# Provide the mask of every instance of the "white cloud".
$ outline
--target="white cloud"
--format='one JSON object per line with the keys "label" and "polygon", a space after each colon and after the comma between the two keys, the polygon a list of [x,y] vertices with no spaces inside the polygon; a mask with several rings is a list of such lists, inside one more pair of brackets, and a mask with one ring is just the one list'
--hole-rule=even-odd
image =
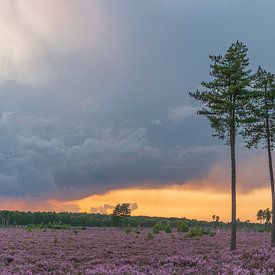
{"label": "white cloud", "polygon": [[53,0],[30,0],[26,1],[22,0],[14,0],[12,1],[0,0],[0,62],[1,66],[0,77],[0,82],[11,79],[29,85],[41,85],[53,78],[55,74],[55,67],[52,63],[59,59],[89,46],[91,51],[97,49],[103,38],[104,29],[108,21],[97,1],[82,1],[81,5],[77,5],[75,1],[69,0],[61,0],[57,1]]}
{"label": "white cloud", "polygon": [[151,123],[149,124],[156,125],[161,125],[164,123],[160,120],[151,120],[147,122]]}
{"label": "white cloud", "polygon": [[[90,209],[91,213],[105,214],[109,214],[116,206],[116,205],[115,205],[106,204],[102,205],[98,207],[91,207]],[[132,212],[136,210],[138,207],[137,203],[136,202],[134,203],[130,203],[130,206],[129,207]]]}
{"label": "white cloud", "polygon": [[94,100],[84,99],[86,100],[83,100],[77,103],[77,107],[85,109],[92,109],[96,108],[100,106],[101,105]]}
{"label": "white cloud", "polygon": [[131,203],[130,205],[130,209],[132,212],[136,210],[138,208],[138,204],[135,202],[136,203]]}
{"label": "white cloud", "polygon": [[199,108],[188,105],[184,105],[180,106],[170,107],[168,110],[168,119],[173,122],[176,123],[180,122],[193,115],[197,112],[198,109]]}
{"label": "white cloud", "polygon": [[115,205],[104,204],[104,205],[97,207],[91,207],[90,209],[91,213],[104,214],[108,214],[108,211],[110,211],[114,209],[115,207]]}

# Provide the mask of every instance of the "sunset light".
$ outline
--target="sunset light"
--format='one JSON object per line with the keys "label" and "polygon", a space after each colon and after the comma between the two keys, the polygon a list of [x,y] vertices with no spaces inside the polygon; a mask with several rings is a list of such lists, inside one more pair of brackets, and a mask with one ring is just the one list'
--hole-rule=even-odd
{"label": "sunset light", "polygon": [[275,194],[274,171],[275,130],[275,47],[274,26],[275,2],[270,0],[260,1],[120,0],[0,0],[0,249],[0,274],[161,275],[203,274],[258,275],[275,274]]}

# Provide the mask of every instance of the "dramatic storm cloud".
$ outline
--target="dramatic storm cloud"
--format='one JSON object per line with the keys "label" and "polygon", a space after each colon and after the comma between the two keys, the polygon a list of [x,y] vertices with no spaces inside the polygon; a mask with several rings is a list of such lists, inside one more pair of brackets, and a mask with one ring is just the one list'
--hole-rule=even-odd
{"label": "dramatic storm cloud", "polygon": [[[0,195],[6,197],[54,196],[71,199],[115,189],[132,187],[161,186],[172,184],[183,184],[193,180],[199,182],[213,173],[216,166],[226,162],[226,149],[222,143],[211,137],[211,130],[206,120],[195,115],[198,108],[189,98],[188,92],[198,88],[202,80],[208,80],[209,63],[208,53],[221,54],[231,43],[239,39],[248,44],[251,61],[251,68],[255,69],[260,63],[269,70],[275,70],[275,61],[271,58],[275,45],[272,22],[275,9],[275,3],[271,1],[258,2],[254,1],[162,1],[146,0],[136,1],[40,0],[0,0],[0,106],[2,110],[0,121]],[[252,187],[262,185],[260,181],[251,183]]]}
{"label": "dramatic storm cloud", "polygon": [[[19,116],[14,113],[3,113],[0,120],[1,138],[1,145],[0,149],[2,170],[0,174],[1,183],[0,188],[1,195],[24,196],[30,196],[44,194],[60,193],[67,196],[80,196],[90,192],[100,192],[127,186],[150,183],[158,185],[162,183],[179,182],[203,175],[217,158],[220,151],[220,146],[189,148],[178,147],[167,151],[151,146],[146,136],[147,130],[143,128],[118,130],[109,128],[99,129],[94,126],[83,126],[68,124],[56,118],[45,119],[28,116]],[[203,163],[207,161],[207,165]]]}

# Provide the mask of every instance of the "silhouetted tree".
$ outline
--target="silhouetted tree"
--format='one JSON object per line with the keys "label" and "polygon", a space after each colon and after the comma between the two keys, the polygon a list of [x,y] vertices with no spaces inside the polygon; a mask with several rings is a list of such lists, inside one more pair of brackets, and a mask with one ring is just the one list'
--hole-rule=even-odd
{"label": "silhouetted tree", "polygon": [[[249,98],[249,103],[246,108],[246,123],[243,132],[247,148],[256,147],[261,143],[267,150],[268,162],[270,179],[272,200],[272,209],[275,209],[275,198],[274,179],[272,157],[272,151],[275,147],[275,75],[270,73],[259,67],[256,73],[253,77],[252,86],[252,91]],[[272,222],[271,245],[275,247],[275,213],[273,210],[272,215]]]}
{"label": "silhouetted tree", "polygon": [[126,218],[130,216],[131,214],[130,204],[128,203],[122,203],[124,204],[120,204],[116,205],[116,206],[113,211],[112,216],[114,223],[115,227],[116,226],[120,225],[121,220],[124,227],[125,225]]}
{"label": "silhouetted tree", "polygon": [[259,220],[262,225],[263,220],[263,216],[264,212],[261,208],[257,213],[257,220]]}
{"label": "silhouetted tree", "polygon": [[213,215],[212,214],[212,218],[214,223],[214,227],[216,227],[218,225],[220,218],[219,216]]}
{"label": "silhouetted tree", "polygon": [[201,86],[207,90],[201,92],[197,90],[195,93],[190,93],[191,96],[198,100],[202,101],[203,105],[203,109],[197,113],[206,116],[209,120],[213,129],[215,130],[215,134],[219,139],[226,140],[226,143],[230,146],[231,164],[231,182],[232,204],[231,231],[231,250],[236,250],[236,168],[235,147],[237,130],[241,123],[244,101],[247,96],[247,88],[250,83],[250,70],[247,69],[249,62],[247,55],[247,47],[242,43],[237,41],[231,45],[224,56],[220,55],[216,56],[212,55],[209,56],[212,63],[210,66],[210,74],[213,78],[213,80],[209,82],[201,82]]}
{"label": "silhouetted tree", "polygon": [[263,219],[265,222],[265,228],[268,232],[269,225],[271,220],[272,215],[272,211],[268,210],[270,209],[268,208],[264,210],[263,213]]}

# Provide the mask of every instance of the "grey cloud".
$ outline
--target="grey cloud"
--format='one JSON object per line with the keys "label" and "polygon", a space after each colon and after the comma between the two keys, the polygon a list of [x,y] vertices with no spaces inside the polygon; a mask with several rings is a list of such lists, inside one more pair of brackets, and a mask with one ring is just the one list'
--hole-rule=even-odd
{"label": "grey cloud", "polygon": [[[268,188],[270,185],[270,181],[268,177],[267,159],[265,151],[260,149],[249,151],[245,151],[241,148],[238,148],[241,153],[242,154],[238,154],[237,160],[238,168],[237,170],[238,174],[238,181],[237,186],[239,194],[246,194],[252,191],[254,191],[260,188]],[[228,159],[222,159],[209,169],[208,175],[196,181],[194,181],[188,186],[195,189],[202,188],[206,187],[206,188],[215,190],[215,192],[228,192],[230,189],[230,160],[228,155]]]}
{"label": "grey cloud", "polygon": [[152,120],[147,122],[153,125],[160,125],[164,123],[165,122],[163,122],[160,120]]}
{"label": "grey cloud", "polygon": [[188,105],[184,105],[180,106],[170,107],[169,110],[168,115],[168,119],[175,123],[180,122],[184,120],[190,116],[194,115],[197,113],[198,109],[199,108]]}
{"label": "grey cloud", "polygon": [[[226,149],[218,149],[220,142],[211,137],[212,130],[205,118],[191,115],[195,110],[187,92],[196,90],[201,80],[208,80],[209,62],[208,55],[223,53],[230,43],[238,39],[247,42],[252,69],[261,64],[270,71],[275,69],[275,60],[270,58],[274,53],[275,40],[272,35],[275,6],[274,1],[268,0],[264,3],[256,1],[180,1],[150,1],[146,0],[134,1],[117,0],[79,1],[68,0],[54,1],[20,0],[7,2],[0,0],[0,49],[1,71],[0,100],[2,109],[9,113],[3,113],[0,123],[0,194],[7,196],[49,195],[78,197],[124,187],[146,185],[163,185],[172,182],[182,183],[205,176],[218,161],[226,155]],[[48,23],[51,12],[53,20]],[[61,24],[60,17],[67,26]],[[41,80],[37,86],[36,79]]]}
{"label": "grey cloud", "polygon": [[[30,117],[23,117],[9,113],[3,113],[0,123],[1,134],[0,159],[1,164],[0,185],[1,195],[18,197],[60,194],[64,196],[77,197],[93,193],[100,193],[112,189],[142,184],[160,185],[172,182],[184,182],[193,177],[198,177],[207,172],[213,161],[218,158],[217,147],[185,149],[179,147],[169,151],[162,150],[151,145],[146,136],[148,131],[144,128],[117,130],[109,128],[102,129],[72,128],[60,130],[64,125],[58,123],[58,119],[46,119]],[[45,129],[52,129],[52,137],[45,137]],[[69,131],[74,142],[67,142],[67,136]],[[168,166],[182,168],[175,173],[175,169],[164,169]],[[39,127],[31,127],[32,121],[35,126],[38,121]],[[203,164],[204,159],[208,159],[207,163]],[[78,135],[82,130],[82,136]]]}

